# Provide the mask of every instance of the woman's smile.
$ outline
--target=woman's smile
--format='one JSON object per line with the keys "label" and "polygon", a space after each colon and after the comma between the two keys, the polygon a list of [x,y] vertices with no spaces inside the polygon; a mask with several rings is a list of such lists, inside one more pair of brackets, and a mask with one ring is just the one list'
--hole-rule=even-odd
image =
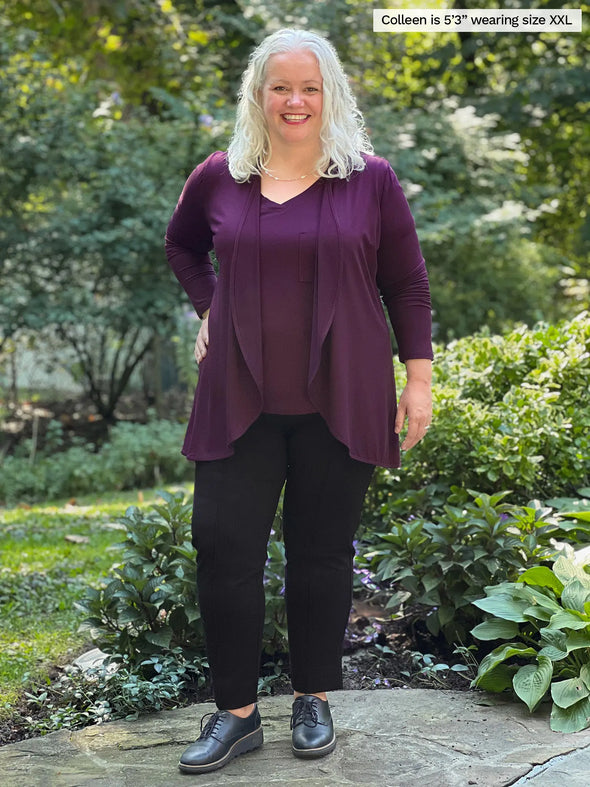
{"label": "woman's smile", "polygon": [[304,115],[284,114],[283,119],[288,123],[302,123],[308,120],[311,115]]}

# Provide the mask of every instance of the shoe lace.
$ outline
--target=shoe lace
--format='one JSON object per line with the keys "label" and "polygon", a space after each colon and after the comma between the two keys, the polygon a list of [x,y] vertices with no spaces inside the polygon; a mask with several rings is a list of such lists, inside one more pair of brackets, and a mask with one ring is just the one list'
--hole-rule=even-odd
{"label": "shoe lace", "polygon": [[309,727],[313,727],[317,726],[318,720],[318,711],[317,700],[313,699],[304,700],[304,699],[299,698],[295,700],[292,717],[291,716],[290,728],[292,729],[302,723]]}
{"label": "shoe lace", "polygon": [[[201,718],[200,727],[201,733],[199,737],[199,740],[209,737],[216,731],[222,720],[222,712],[218,711],[206,714]],[[204,720],[208,717],[210,717],[206,723],[204,729],[203,726]]]}

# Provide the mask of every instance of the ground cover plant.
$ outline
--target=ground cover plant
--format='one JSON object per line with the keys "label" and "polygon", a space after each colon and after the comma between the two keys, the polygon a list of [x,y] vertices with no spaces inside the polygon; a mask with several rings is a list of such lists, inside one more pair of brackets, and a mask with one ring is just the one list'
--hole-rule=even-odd
{"label": "ground cover plant", "polygon": [[[162,503],[134,505],[123,514],[126,502],[116,495],[110,505],[19,508],[4,513],[4,542],[12,553],[12,592],[3,592],[10,625],[5,628],[1,660],[10,688],[1,701],[8,735],[27,735],[133,715],[210,697],[199,612],[194,600],[194,551],[189,541],[191,509],[184,490],[163,495]],[[404,615],[390,615],[396,606],[384,606],[401,584],[393,585],[385,578],[388,571],[371,570],[363,556],[382,537],[366,526],[356,546],[359,558],[355,567],[355,608],[345,642],[345,688],[387,688],[403,684],[467,688],[475,674],[473,649],[432,635],[422,623],[430,616],[436,621],[440,605],[435,594],[451,596],[466,581],[454,569],[441,573],[435,556],[428,567],[423,553],[414,552],[414,574],[426,585],[437,575],[430,598],[405,599]],[[284,554],[278,517],[271,539],[265,575],[267,618],[264,633],[265,654],[259,689],[262,694],[289,691],[283,596]],[[511,506],[498,495],[496,500],[477,496],[469,503],[463,490],[453,491],[454,503],[465,506],[462,518],[455,515],[459,549],[470,549],[466,541],[478,529],[476,519],[487,511],[489,528],[499,525],[491,552],[481,560],[499,564],[507,576],[516,566],[505,525]],[[582,499],[571,519],[555,519],[553,510],[540,507],[516,540],[540,543],[528,530],[578,537],[586,535]],[[439,490],[430,497],[422,490],[391,502],[390,510],[429,510],[432,520],[445,516],[446,496]],[[96,643],[111,656],[89,672],[70,667],[54,669]],[[462,604],[455,611],[465,621],[478,622],[483,614],[476,606]],[[16,640],[22,640],[31,658],[13,658]],[[31,572],[28,567],[34,544],[42,544]],[[390,552],[380,555],[384,567],[391,558],[391,542],[383,539]],[[402,550],[401,563],[413,549],[411,537]],[[575,509],[576,500],[557,500],[555,504]],[[483,581],[477,561],[471,582]],[[29,586],[40,590],[19,594],[13,588]],[[78,560],[73,562],[70,550],[75,547]],[[410,514],[406,525],[411,529],[414,515]],[[72,565],[74,576],[64,574]]]}

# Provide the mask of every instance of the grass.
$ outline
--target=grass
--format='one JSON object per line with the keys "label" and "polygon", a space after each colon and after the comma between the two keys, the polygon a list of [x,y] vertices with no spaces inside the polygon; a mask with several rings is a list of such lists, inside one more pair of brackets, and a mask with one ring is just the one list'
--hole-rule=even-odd
{"label": "grass", "polygon": [[[117,556],[115,544],[121,540],[121,532],[115,527],[115,520],[131,505],[148,506],[157,500],[157,489],[129,492],[116,492],[78,498],[74,501],[60,501],[0,510],[0,718],[6,718],[27,688],[47,681],[52,667],[69,663],[76,655],[93,646],[87,637],[76,632],[82,616],[73,606],[89,585],[97,586],[108,573]],[[161,487],[168,490],[180,488],[176,485]],[[183,486],[187,494],[191,491]]]}

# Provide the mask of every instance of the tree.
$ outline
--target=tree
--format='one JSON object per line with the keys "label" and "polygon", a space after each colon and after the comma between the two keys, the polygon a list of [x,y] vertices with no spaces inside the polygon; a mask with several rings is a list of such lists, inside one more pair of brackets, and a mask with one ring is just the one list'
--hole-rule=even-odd
{"label": "tree", "polygon": [[[84,87],[63,80],[49,65],[24,59],[19,65],[13,56],[5,68],[5,138],[1,151],[4,210],[0,239],[2,300],[0,311],[0,334],[5,339],[23,332],[31,334],[51,330],[76,352],[78,370],[99,413],[109,419],[134,369],[151,346],[154,334],[172,332],[179,298],[178,288],[165,263],[163,248],[164,226],[187,173],[215,142],[209,129],[187,112],[184,118],[163,122],[138,108],[127,120],[115,119],[119,98],[115,95],[100,103],[100,85]],[[26,83],[21,71],[26,67]]]}

